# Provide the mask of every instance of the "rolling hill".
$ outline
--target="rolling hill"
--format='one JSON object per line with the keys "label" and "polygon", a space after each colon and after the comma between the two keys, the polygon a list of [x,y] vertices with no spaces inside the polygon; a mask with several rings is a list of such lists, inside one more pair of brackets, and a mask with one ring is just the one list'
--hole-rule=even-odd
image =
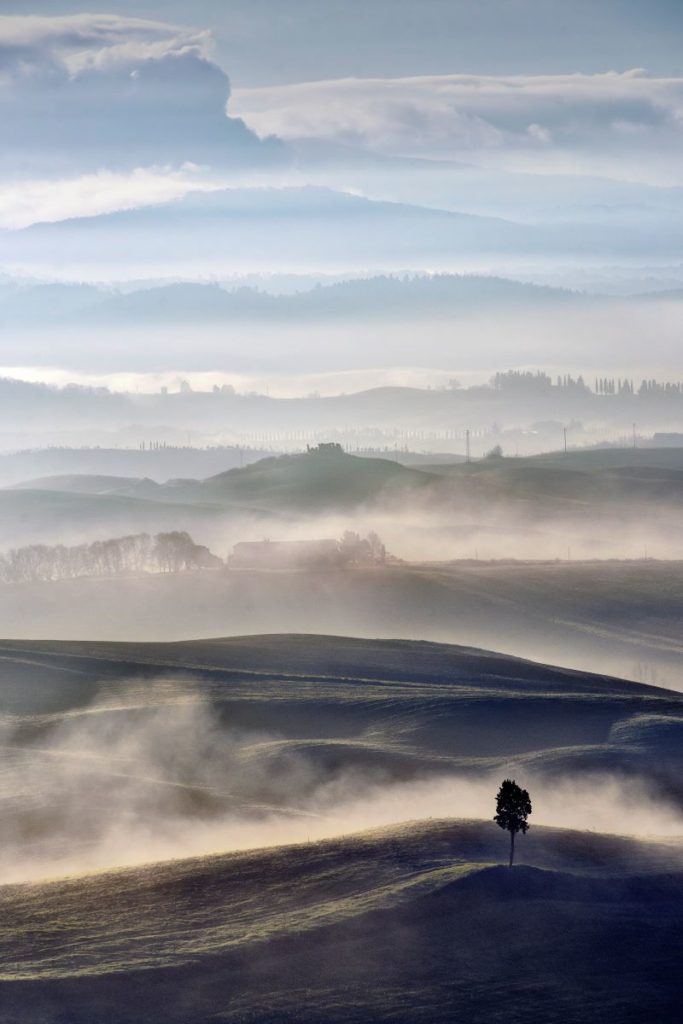
{"label": "rolling hill", "polygon": [[325,188],[233,189],[210,193],[192,193],[179,200],[161,205],[64,221],[54,224],[37,224],[19,231],[0,231],[0,261],[5,263],[53,260],[59,251],[62,261],[92,259],[93,265],[128,263],[131,237],[136,239],[136,260],[139,265],[152,260],[167,266],[169,261],[183,263],[182,253],[192,251],[194,265],[233,266],[243,272],[246,267],[277,268],[288,265],[339,266],[339,262],[366,267],[376,264],[407,266],[414,260],[447,258],[469,251],[479,252],[529,250],[538,231],[500,219],[454,213],[407,204],[376,201]]}
{"label": "rolling hill", "polygon": [[491,276],[441,274],[430,276],[378,276],[316,287],[289,295],[276,296],[252,287],[224,287],[218,284],[182,282],[122,291],[87,285],[51,284],[18,287],[0,298],[0,321],[6,329],[39,324],[63,324],[110,327],[119,324],[189,323],[199,325],[207,323],[264,321],[268,322],[354,320],[362,317],[383,318],[453,317],[486,309],[493,305],[500,309],[535,308],[587,303],[586,297],[562,289],[538,286]]}
{"label": "rolling hill", "polygon": [[[592,520],[597,530],[615,516],[624,524],[640,522],[645,508],[652,511],[651,527],[672,517],[671,538],[680,535],[675,519],[683,498],[683,471],[677,449],[658,457],[657,450],[642,450],[642,457],[634,461],[599,452],[578,453],[576,458],[549,457],[521,459],[492,458],[439,465],[404,466],[393,460],[349,455],[334,445],[321,445],[305,453],[270,457],[201,480],[179,479],[162,484],[146,479],[66,476],[28,481],[20,487],[25,495],[34,492],[108,496],[111,500],[124,498],[182,505],[231,506],[315,515],[325,511],[347,511],[369,506],[426,509],[429,515],[440,514],[491,523],[507,515],[511,524],[523,519],[527,524],[562,520],[583,523]],[[5,502],[18,501],[7,489],[0,494]]]}
{"label": "rolling hill", "polygon": [[326,507],[348,508],[389,497],[419,497],[421,490],[430,493],[431,500],[444,503],[525,502],[533,514],[533,502],[538,502],[545,513],[555,503],[556,511],[581,512],[582,508],[618,505],[625,511],[634,503],[647,502],[663,506],[683,501],[683,449],[641,449],[632,454],[623,449],[590,450],[522,458],[483,458],[467,464],[463,461],[405,466],[398,460],[348,454],[335,445],[321,445],[306,452],[267,457],[202,480],[181,479],[159,484],[154,480],[83,474],[62,475],[25,482],[14,489],[60,491],[76,494],[100,494],[152,498],[157,501],[194,501],[214,504],[227,501],[248,506],[294,507],[312,511]]}
{"label": "rolling hill", "polygon": [[118,490],[100,489],[98,481],[89,484],[71,479],[50,482],[53,486],[22,487],[15,489],[0,489],[0,528],[4,549],[37,543],[50,544],[75,544],[133,533],[172,530],[194,531],[203,536],[219,536],[229,523],[248,517],[252,523],[263,515],[256,509],[245,509],[226,501],[222,505],[212,504],[196,494],[196,488],[168,485],[158,495],[152,482],[136,481]]}
{"label": "rolling hill", "polygon": [[338,272],[340,267],[378,268],[447,267],[482,256],[511,258],[568,255],[575,258],[623,256],[624,251],[676,260],[681,255],[678,227],[664,218],[648,233],[630,224],[611,224],[608,232],[599,217],[578,222],[526,223],[406,202],[373,199],[327,187],[306,186],[277,188],[232,188],[211,192],[195,192],[168,203],[52,223],[38,223],[20,230],[0,232],[0,261],[6,265],[63,264],[130,267],[130,239],[135,238],[135,266],[187,267],[183,254],[192,251],[194,270],[277,271],[286,266]]}
{"label": "rolling hill", "polygon": [[[683,698],[670,690],[548,666],[474,649],[403,640],[366,640],[289,634],[173,643],[3,641],[0,645],[3,713],[21,717],[21,740],[29,756],[37,738],[49,738],[60,716],[101,723],[124,729],[155,722],[159,710],[169,714],[169,726],[179,706],[174,682],[218,712],[217,728],[248,733],[240,758],[250,771],[233,780],[229,796],[287,810],[279,777],[292,755],[302,755],[315,772],[302,773],[289,761],[301,802],[350,766],[388,780],[459,771],[491,773],[515,768],[534,772],[625,771],[646,777],[683,805],[683,790],[674,772],[660,762],[661,737],[654,725],[683,730]],[[157,777],[145,780],[154,791],[176,767],[163,759]],[[86,771],[98,773],[97,759],[87,766]],[[214,795],[220,808],[222,799],[219,789]],[[191,747],[202,738],[191,735]],[[671,757],[681,759],[674,746]]]}
{"label": "rolling hill", "polygon": [[[682,698],[669,691],[444,645],[289,635],[160,644],[4,641],[0,644],[3,828],[0,898],[0,974],[3,1021],[12,1024],[140,1023],[161,1018],[176,1024],[301,1021],[488,1022],[593,1024],[596,1004],[617,1024],[649,1019],[674,1024],[679,1012],[678,953],[683,931],[683,855],[679,841],[660,830],[680,823]],[[499,866],[508,851],[506,837],[488,818],[497,779],[509,771],[530,786],[534,803],[531,831],[518,843],[518,864],[512,871]],[[651,831],[659,814],[659,841],[551,826],[589,816],[599,799],[603,821]]]}
{"label": "rolling hill", "polygon": [[328,450],[323,447],[302,454],[286,455],[261,460],[247,467],[227,471],[203,482],[201,492],[217,501],[229,499],[260,507],[295,507],[309,511],[325,508],[353,508],[368,502],[389,501],[397,497],[407,499],[412,493],[428,487],[435,480],[432,475],[390,460],[354,456],[334,448]]}
{"label": "rolling hill", "polygon": [[352,456],[336,448],[327,451],[324,447],[303,453],[265,458],[243,467],[231,469],[203,480],[178,479],[159,484],[152,480],[88,474],[69,474],[37,479],[0,491],[0,510],[4,501],[8,523],[16,506],[16,515],[26,522],[30,507],[39,516],[43,502],[45,516],[52,507],[65,510],[87,521],[100,510],[100,518],[112,517],[119,511],[153,518],[155,511],[167,518],[174,513],[160,505],[177,504],[177,515],[196,518],[199,513],[216,514],[226,507],[244,512],[251,510],[256,514],[264,508],[283,511],[296,509],[309,514],[331,509],[349,509],[398,497],[406,499],[438,480],[433,474],[407,467],[393,460]]}
{"label": "rolling hill", "polygon": [[0,486],[4,487],[21,485],[31,482],[40,487],[53,480],[63,488],[68,480],[83,480],[83,486],[90,487],[85,481],[90,476],[130,480],[151,479],[159,483],[172,478],[206,477],[270,455],[269,451],[234,446],[217,446],[206,449],[191,447],[141,448],[50,448],[0,453]]}
{"label": "rolling hill", "polygon": [[30,887],[11,887],[2,892],[3,940],[0,950],[4,1019],[10,1024],[41,1024],[59,1019],[81,1024],[97,1019],[126,1024],[158,1018],[190,1024],[216,1020],[228,1022],[417,1022],[440,1024],[464,1017],[473,1024],[563,1021],[572,1024],[595,1021],[595,1006],[617,1024],[652,1018],[663,1024],[679,1020],[678,952],[680,946],[683,875],[660,848],[593,836],[589,843],[578,833],[539,829],[527,842],[529,865],[512,871],[495,866],[495,825],[438,821],[276,851],[227,856]]}
{"label": "rolling hill", "polygon": [[302,453],[270,457],[203,479],[171,479],[162,484],[147,478],[118,478],[107,475],[67,474],[0,490],[0,517],[7,547],[34,542],[55,543],[61,530],[73,543],[133,532],[185,529],[202,543],[224,547],[248,538],[259,539],[277,530],[278,538],[336,536],[353,526],[379,531],[394,556],[440,561],[461,557],[577,558],[680,558],[683,554],[680,508],[683,501],[683,473],[677,448],[662,457],[657,449],[646,449],[634,461],[612,452],[577,453],[577,458],[487,458],[470,463],[406,466],[393,459],[350,455],[334,445],[323,445]]}

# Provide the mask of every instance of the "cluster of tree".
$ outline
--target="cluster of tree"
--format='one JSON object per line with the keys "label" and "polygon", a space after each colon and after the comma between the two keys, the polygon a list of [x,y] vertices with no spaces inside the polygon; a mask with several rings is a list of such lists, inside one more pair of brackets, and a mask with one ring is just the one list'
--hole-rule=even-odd
{"label": "cluster of tree", "polygon": [[[581,374],[575,378],[570,374],[559,376],[553,381],[550,376],[541,371],[512,371],[498,372],[491,378],[490,385],[495,391],[528,395],[539,395],[559,390],[569,392],[590,394],[591,390]],[[679,396],[683,394],[683,384],[679,382],[660,383],[653,379],[642,381],[637,391],[632,380],[617,378],[600,377],[595,379],[593,389],[594,394],[599,395],[628,397],[637,394],[641,396]]]}
{"label": "cluster of tree", "polygon": [[191,569],[212,568],[222,565],[221,559],[211,553],[207,547],[195,543],[187,532],[180,531],[151,535],[144,533],[74,546],[37,544],[11,550],[0,557],[0,581],[6,583],[52,581],[84,577],[106,577],[151,572],[164,572],[173,573]]}
{"label": "cluster of tree", "polygon": [[370,531],[364,539],[358,533],[348,530],[343,534],[339,544],[339,548],[342,560],[346,564],[384,564],[387,554],[385,546],[376,532]]}
{"label": "cluster of tree", "polygon": [[683,393],[683,382],[672,382],[660,383],[653,379],[642,381],[639,390],[639,395],[674,396],[681,396]]}
{"label": "cluster of tree", "polygon": [[576,392],[589,392],[590,390],[581,374],[576,379],[570,374],[566,374],[562,376],[557,376],[555,385],[557,389]]}
{"label": "cluster of tree", "polygon": [[512,370],[505,372],[498,372],[491,379],[490,383],[494,390],[522,394],[542,394],[547,393],[554,389],[576,392],[586,392],[590,390],[581,374],[575,379],[570,373],[557,377],[554,383],[549,375],[541,371],[520,371]]}
{"label": "cluster of tree", "polygon": [[498,391],[529,393],[541,393],[549,391],[553,387],[551,377],[541,371],[520,371],[513,370],[505,372],[498,372],[490,379],[491,386]]}
{"label": "cluster of tree", "polygon": [[631,395],[635,394],[633,382],[625,379],[603,378],[596,378],[594,390],[596,394],[607,395]]}
{"label": "cluster of tree", "polygon": [[[637,390],[638,396],[667,396],[680,397],[683,393],[683,384],[679,382],[659,382],[654,379],[643,379]],[[636,394],[633,380],[608,378],[598,378],[595,382],[595,394],[605,395],[632,396]]]}
{"label": "cluster of tree", "polygon": [[488,451],[484,457],[486,460],[495,461],[503,458],[503,449],[501,445],[497,444],[492,448]]}

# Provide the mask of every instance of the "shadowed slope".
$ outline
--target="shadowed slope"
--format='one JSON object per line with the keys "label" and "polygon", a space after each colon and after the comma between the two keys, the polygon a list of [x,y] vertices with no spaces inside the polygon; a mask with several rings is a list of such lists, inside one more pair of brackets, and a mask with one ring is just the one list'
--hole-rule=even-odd
{"label": "shadowed slope", "polygon": [[502,836],[492,824],[437,821],[275,851],[261,851],[2,890],[2,964],[4,1020],[11,1022],[93,1021],[134,1022],[159,1018],[180,1022],[305,1020],[450,1021],[464,1014],[472,1021],[594,1021],[594,998],[612,1021],[635,1021],[648,1007],[658,1021],[674,1021],[677,986],[674,967],[683,907],[680,855],[670,847],[541,828],[525,838],[522,854],[527,866],[512,870],[487,866],[499,856]]}
{"label": "shadowed slope", "polygon": [[[595,1005],[614,1024],[677,1020],[683,861],[675,839],[652,842],[541,826],[548,808],[558,805],[564,823],[583,771],[588,774],[579,799],[587,801],[600,782],[595,767],[625,779],[627,800],[617,824],[665,799],[673,809],[681,759],[672,743],[682,720],[680,696],[669,691],[440,644],[278,635],[160,644],[4,641],[0,646],[3,811],[2,878],[28,879],[71,870],[73,877],[0,886],[0,1005],[3,1024],[196,1024],[366,1022],[505,1024],[595,1024]],[[531,831],[518,845],[519,868],[496,868],[507,855],[507,836],[491,822],[444,819],[444,813],[464,814],[477,785],[483,795],[482,818],[491,810],[494,778],[509,770],[531,776],[535,815]],[[367,822],[398,821],[418,815],[421,821],[349,835]],[[145,866],[83,876],[86,866],[145,862]],[[213,855],[170,861],[181,854],[207,852]],[[647,802],[632,803],[647,784]],[[554,773],[566,787],[553,790]]]}
{"label": "shadowed slope", "polygon": [[671,691],[537,664],[473,649],[406,641],[370,641],[318,636],[264,636],[164,644],[37,642],[6,641],[0,644],[1,714],[5,843],[0,852],[6,878],[18,879],[182,855],[334,835],[346,829],[451,811],[488,816],[490,793],[498,776],[516,773],[535,792],[537,821],[623,830],[627,804],[638,807],[632,831],[670,834],[678,830],[683,799],[680,752],[673,743],[662,749],[662,736],[675,736],[683,717],[683,697]]}
{"label": "shadowed slope", "polygon": [[[253,571],[149,576],[132,579],[84,579],[43,584],[23,584],[0,588],[0,617],[5,635],[32,640],[52,635],[72,640],[84,639],[150,641],[247,633],[334,632],[354,636],[421,638],[497,649],[523,657],[680,688],[683,633],[680,611],[683,601],[683,562],[492,563],[471,561],[448,564],[397,565],[341,572],[283,572]],[[263,525],[264,534],[277,533],[274,524]],[[211,549],[223,553],[220,542]]]}

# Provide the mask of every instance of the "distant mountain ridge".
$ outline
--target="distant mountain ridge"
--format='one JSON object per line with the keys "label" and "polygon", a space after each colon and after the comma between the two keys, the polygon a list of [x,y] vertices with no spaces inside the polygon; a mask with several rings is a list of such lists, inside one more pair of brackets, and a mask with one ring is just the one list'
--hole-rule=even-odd
{"label": "distant mountain ridge", "polygon": [[192,193],[172,202],[51,223],[39,223],[20,230],[0,230],[0,263],[30,265],[74,263],[94,267],[105,265],[130,266],[132,256],[138,264],[184,265],[190,252],[193,264],[213,268],[271,272],[284,266],[320,269],[398,267],[447,268],[457,261],[496,254],[509,258],[563,254],[581,257],[639,251],[681,259],[681,242],[676,225],[665,225],[645,240],[637,226],[618,224],[606,231],[603,223],[527,223],[406,202],[379,200],[319,186],[301,187],[237,189]]}
{"label": "distant mountain ridge", "polygon": [[273,295],[252,287],[227,288],[215,283],[176,283],[122,292],[91,285],[50,284],[21,287],[0,296],[0,324],[5,326],[40,323],[113,324],[187,321],[192,323],[251,320],[314,320],[318,318],[351,318],[360,316],[455,315],[494,304],[499,307],[534,307],[590,301],[580,294],[563,289],[524,283],[493,275],[444,275],[400,277],[382,275],[315,287],[292,295]]}
{"label": "distant mountain ridge", "polygon": [[571,302],[579,296],[561,289],[540,287],[496,277],[439,275],[431,277],[400,278],[381,276],[322,286],[291,296],[273,296],[254,289],[244,288],[228,291],[216,285],[178,285],[120,296],[105,302],[92,312],[114,319],[148,319],[184,316],[192,320],[234,318],[312,319],[319,317],[391,316],[409,314],[452,314],[493,302],[507,306],[547,304],[554,302]]}

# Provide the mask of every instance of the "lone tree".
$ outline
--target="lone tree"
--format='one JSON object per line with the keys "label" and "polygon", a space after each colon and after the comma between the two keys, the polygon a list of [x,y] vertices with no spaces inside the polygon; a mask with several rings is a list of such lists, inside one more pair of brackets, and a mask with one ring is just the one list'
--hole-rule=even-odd
{"label": "lone tree", "polygon": [[514,780],[505,779],[501,785],[496,798],[496,813],[493,820],[502,828],[510,832],[510,853],[509,866],[513,867],[515,834],[520,831],[526,833],[529,827],[527,820],[528,815],[532,813],[532,806],[528,792],[517,785]]}

